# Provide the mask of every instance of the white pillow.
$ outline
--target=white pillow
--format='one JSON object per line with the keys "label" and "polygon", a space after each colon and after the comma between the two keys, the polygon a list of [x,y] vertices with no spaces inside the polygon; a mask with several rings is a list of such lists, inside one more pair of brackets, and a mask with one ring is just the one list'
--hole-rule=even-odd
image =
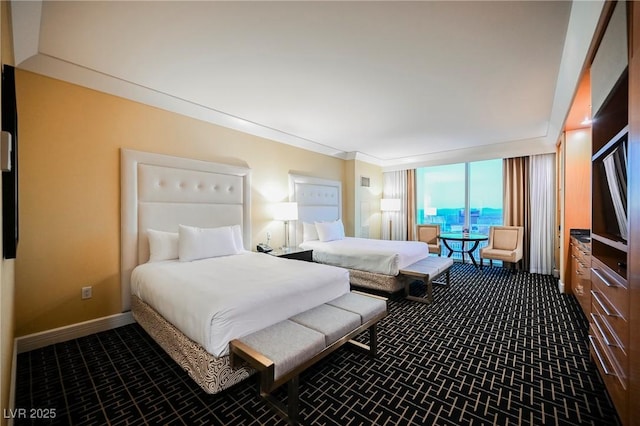
{"label": "white pillow", "polygon": [[239,252],[244,250],[243,239],[242,230],[240,226],[241,225],[232,225],[231,227],[234,239],[234,241],[237,251]]}
{"label": "white pillow", "polygon": [[303,222],[303,241],[311,241],[318,240],[319,238],[317,230],[315,224]]}
{"label": "white pillow", "polygon": [[231,226],[227,226],[215,228],[201,228],[182,225],[179,225],[179,261],[188,261],[236,254],[240,253],[235,244],[234,237]]}
{"label": "white pillow", "polygon": [[342,222],[339,218],[337,221],[331,222],[315,222],[315,224],[318,235],[320,241],[325,242],[329,241],[340,240],[345,238],[344,227]]}
{"label": "white pillow", "polygon": [[147,233],[149,244],[150,255],[149,262],[155,262],[174,259],[178,259],[178,241],[179,237],[177,232],[168,232],[149,229],[148,228]]}

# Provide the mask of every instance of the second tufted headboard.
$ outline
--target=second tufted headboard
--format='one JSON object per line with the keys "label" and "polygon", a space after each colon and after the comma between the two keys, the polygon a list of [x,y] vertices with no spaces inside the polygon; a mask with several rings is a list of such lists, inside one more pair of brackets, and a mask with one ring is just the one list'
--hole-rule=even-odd
{"label": "second tufted headboard", "polygon": [[243,231],[243,241],[246,249],[251,246],[250,214],[250,169],[203,161],[123,149],[121,153],[121,273],[122,311],[130,310],[130,276],[134,267],[149,260],[148,229],[177,232],[179,224],[202,227],[213,227],[239,224]]}
{"label": "second tufted headboard", "polygon": [[341,182],[333,180],[291,174],[289,175],[290,195],[290,201],[295,201],[298,205],[298,220],[294,223],[295,230],[294,239],[296,246],[303,242],[303,231],[302,233],[303,222],[309,223],[338,220],[342,218],[342,199]]}

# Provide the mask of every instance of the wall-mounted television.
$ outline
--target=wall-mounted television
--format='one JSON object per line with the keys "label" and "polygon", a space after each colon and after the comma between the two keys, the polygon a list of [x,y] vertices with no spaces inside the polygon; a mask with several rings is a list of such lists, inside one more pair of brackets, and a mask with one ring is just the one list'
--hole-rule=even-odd
{"label": "wall-mounted television", "polygon": [[8,132],[12,138],[9,163],[11,164],[11,170],[2,171],[2,203],[3,255],[5,259],[16,259],[18,240],[18,162],[18,125],[15,80],[15,69],[8,65],[2,65],[2,94],[1,99],[2,109],[1,113],[2,121],[2,130]]}
{"label": "wall-mounted television", "polygon": [[595,158],[593,171],[596,175],[594,179],[594,191],[600,194],[594,194],[594,232],[600,234],[604,233],[609,238],[627,243],[628,233],[627,202],[627,167],[628,133],[624,133],[621,137]]}

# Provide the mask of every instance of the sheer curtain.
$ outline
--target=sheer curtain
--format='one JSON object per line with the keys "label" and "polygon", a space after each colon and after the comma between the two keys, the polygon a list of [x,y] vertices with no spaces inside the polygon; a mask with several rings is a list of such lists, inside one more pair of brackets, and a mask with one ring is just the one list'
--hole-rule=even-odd
{"label": "sheer curtain", "polygon": [[407,240],[416,240],[416,234],[415,229],[417,220],[416,215],[416,196],[415,169],[406,170],[407,188],[406,192],[407,198],[407,217],[406,221],[407,225]]}
{"label": "sheer curtain", "polygon": [[525,271],[529,270],[529,253],[531,229],[530,228],[530,205],[529,182],[529,157],[517,157],[503,159],[503,222],[505,226],[524,226],[523,249],[523,255],[522,266]]}
{"label": "sheer curtain", "polygon": [[[382,212],[382,239],[407,240],[407,220],[408,204],[407,175],[406,171],[395,171],[393,172],[383,172],[383,193],[382,198],[397,199],[401,199],[401,210],[397,212]],[[391,220],[392,236],[389,235],[389,226]]]}
{"label": "sheer curtain", "polygon": [[555,169],[555,154],[544,154],[530,157],[531,234],[530,273],[552,274],[554,265],[555,221]]}

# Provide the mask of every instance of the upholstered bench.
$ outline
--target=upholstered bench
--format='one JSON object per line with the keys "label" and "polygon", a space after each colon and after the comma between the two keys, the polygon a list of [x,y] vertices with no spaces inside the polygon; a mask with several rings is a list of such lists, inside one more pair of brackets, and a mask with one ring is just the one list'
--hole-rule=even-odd
{"label": "upholstered bench", "polygon": [[[399,274],[405,277],[405,298],[411,300],[430,304],[433,300],[433,289],[432,284],[434,280],[444,274],[446,275],[444,284],[448,286],[450,283],[450,269],[453,264],[453,259],[449,258],[429,256],[400,270]],[[410,296],[410,288],[411,280],[407,278],[416,278],[422,280],[426,287],[426,297]]]}
{"label": "upholstered bench", "polygon": [[[334,300],[241,338],[230,341],[230,361],[233,369],[244,361],[259,372],[259,395],[279,414],[291,423],[297,423],[299,414],[298,387],[298,377],[300,373],[337,349],[345,343],[349,343],[367,351],[371,357],[375,357],[377,350],[376,323],[387,315],[387,304],[385,298],[357,292],[350,292]],[[272,396],[271,392],[288,382],[287,406]],[[369,329],[369,345],[352,340],[355,336]]]}

